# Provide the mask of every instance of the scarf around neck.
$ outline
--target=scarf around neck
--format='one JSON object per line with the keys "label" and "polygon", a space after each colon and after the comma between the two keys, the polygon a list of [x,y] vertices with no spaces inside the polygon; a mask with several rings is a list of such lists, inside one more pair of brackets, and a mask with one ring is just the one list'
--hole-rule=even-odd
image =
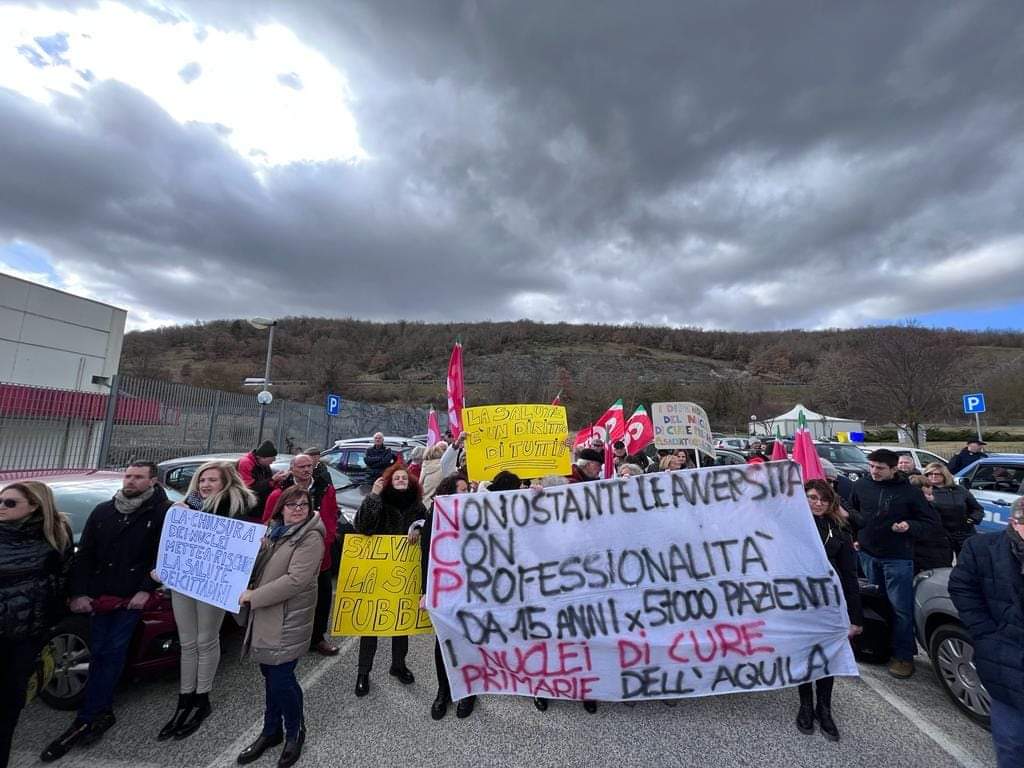
{"label": "scarf around neck", "polygon": [[155,485],[137,496],[129,497],[124,494],[123,489],[117,491],[113,499],[115,507],[120,514],[125,515],[129,515],[135,512],[145,504],[153,495],[155,491]]}

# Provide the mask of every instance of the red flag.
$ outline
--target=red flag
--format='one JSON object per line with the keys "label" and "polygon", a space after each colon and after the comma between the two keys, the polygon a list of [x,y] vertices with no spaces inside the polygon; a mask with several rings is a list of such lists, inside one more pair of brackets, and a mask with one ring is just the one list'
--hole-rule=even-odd
{"label": "red flag", "polygon": [[556,406],[561,405],[561,401],[560,397],[561,395],[561,391],[559,391],[556,395],[551,404],[552,406]]}
{"label": "red flag", "polygon": [[591,440],[595,433],[593,425],[589,425],[580,429],[576,434],[573,446],[575,448],[585,444]]}
{"label": "red flag", "polygon": [[800,465],[804,482],[814,479],[826,479],[812,436],[807,428],[804,414],[801,410],[798,417],[798,428],[795,434],[792,452],[792,459]]}
{"label": "red flag", "polygon": [[460,342],[456,342],[453,348],[449,364],[447,379],[447,390],[449,426],[453,439],[457,439],[462,434],[461,415],[464,404],[464,385],[462,355],[462,346]]}
{"label": "red flag", "polygon": [[602,437],[606,442],[610,442],[623,439],[625,432],[625,423],[623,411],[623,400],[620,398],[598,419],[592,425],[595,430],[599,430],[603,433]]}
{"label": "red flag", "polygon": [[627,453],[631,454],[640,452],[652,442],[654,438],[653,424],[646,410],[643,405],[639,405],[626,424],[624,441]]}
{"label": "red flag", "polygon": [[603,479],[609,479],[615,476],[614,453],[610,442],[606,442],[604,448],[604,459],[602,475]]}
{"label": "red flag", "polygon": [[427,423],[427,446],[430,447],[441,441],[441,434],[436,411],[432,406],[429,411]]}
{"label": "red flag", "polygon": [[780,437],[777,437],[773,444],[771,456],[771,461],[786,460],[788,457],[786,450],[785,445]]}

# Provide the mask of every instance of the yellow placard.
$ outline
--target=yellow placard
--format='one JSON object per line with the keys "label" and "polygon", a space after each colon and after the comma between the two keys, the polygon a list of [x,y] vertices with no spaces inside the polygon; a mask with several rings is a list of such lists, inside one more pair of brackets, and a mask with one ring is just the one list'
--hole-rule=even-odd
{"label": "yellow placard", "polygon": [[331,634],[338,636],[395,636],[425,634],[433,631],[427,612],[419,608],[421,595],[420,545],[408,543],[406,536],[347,534],[345,538],[338,581],[336,586]]}
{"label": "yellow placard", "polygon": [[523,479],[542,477],[548,475],[568,475],[571,471],[570,450],[566,444],[568,430],[565,407],[537,404],[483,406],[464,408],[462,412],[462,424],[466,437],[467,464],[469,479],[474,481],[491,480],[499,472],[505,470],[513,472]]}

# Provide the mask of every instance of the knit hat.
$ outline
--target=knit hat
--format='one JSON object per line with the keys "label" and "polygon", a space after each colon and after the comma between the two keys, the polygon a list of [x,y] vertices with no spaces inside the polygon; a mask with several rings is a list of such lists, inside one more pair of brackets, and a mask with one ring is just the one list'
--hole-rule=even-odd
{"label": "knit hat", "polygon": [[604,456],[601,451],[591,448],[586,448],[579,451],[578,456],[579,460],[594,461],[601,463],[604,461]]}
{"label": "knit hat", "polygon": [[256,457],[265,458],[277,457],[278,452],[275,445],[270,440],[266,440],[257,448],[253,452]]}

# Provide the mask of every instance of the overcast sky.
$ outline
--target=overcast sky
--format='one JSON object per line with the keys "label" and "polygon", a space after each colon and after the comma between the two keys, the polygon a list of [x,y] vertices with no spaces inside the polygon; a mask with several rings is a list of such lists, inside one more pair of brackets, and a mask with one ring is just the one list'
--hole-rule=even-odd
{"label": "overcast sky", "polygon": [[204,0],[192,3],[0,3],[0,269],[128,308],[130,327],[254,315],[322,315],[382,319],[636,322],[741,329],[852,326],[909,318],[958,327],[1024,327],[1024,4],[971,2],[806,2],[554,1],[454,2]]}

